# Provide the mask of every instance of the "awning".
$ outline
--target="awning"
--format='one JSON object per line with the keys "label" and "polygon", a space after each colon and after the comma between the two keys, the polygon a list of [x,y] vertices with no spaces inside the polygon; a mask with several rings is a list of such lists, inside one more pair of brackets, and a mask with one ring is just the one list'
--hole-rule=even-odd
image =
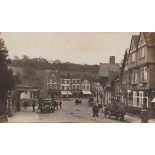
{"label": "awning", "polygon": [[155,103],[155,96],[151,102]]}
{"label": "awning", "polygon": [[61,94],[64,95],[72,95],[71,91],[61,91]]}
{"label": "awning", "polygon": [[87,95],[91,95],[91,92],[89,91],[82,91],[83,94]]}

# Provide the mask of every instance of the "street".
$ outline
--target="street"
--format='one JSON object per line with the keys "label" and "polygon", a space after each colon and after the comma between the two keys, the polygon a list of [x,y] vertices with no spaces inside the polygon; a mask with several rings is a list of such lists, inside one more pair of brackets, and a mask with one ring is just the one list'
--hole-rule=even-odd
{"label": "street", "polygon": [[[98,117],[92,117],[92,108],[90,107],[88,107],[88,99],[84,99],[82,100],[82,104],[78,105],[75,105],[74,101],[76,100],[74,99],[69,100],[71,101],[62,101],[62,109],[57,110],[53,113],[42,114],[36,110],[36,112],[32,112],[32,107],[28,107],[26,110],[22,108],[22,110],[21,111],[14,114],[13,117],[9,117],[8,120],[9,123],[51,123],[49,122],[58,123],[80,123],[117,123],[121,122],[119,121],[114,118],[109,119],[104,117],[104,115],[101,110]],[[37,110],[37,107],[36,108]]]}

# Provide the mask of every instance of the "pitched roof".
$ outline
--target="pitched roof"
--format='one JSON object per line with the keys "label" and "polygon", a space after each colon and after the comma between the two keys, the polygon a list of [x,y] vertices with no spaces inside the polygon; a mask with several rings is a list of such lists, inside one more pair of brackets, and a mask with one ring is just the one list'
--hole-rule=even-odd
{"label": "pitched roof", "polygon": [[145,40],[147,45],[154,46],[155,44],[155,32],[140,32],[143,33]]}
{"label": "pitched roof", "polygon": [[139,39],[139,35],[133,35],[131,38],[131,40],[130,47],[129,51],[133,49],[130,49],[132,48],[132,44],[136,45],[135,46],[136,49],[138,46]]}
{"label": "pitched roof", "polygon": [[102,63],[101,62],[100,67],[99,73],[100,77],[108,77],[111,71],[117,71],[115,72],[119,71],[120,65],[119,63],[114,64],[106,63]]}
{"label": "pitched roof", "polygon": [[138,46],[139,36],[140,35],[133,35],[132,38],[136,47]]}

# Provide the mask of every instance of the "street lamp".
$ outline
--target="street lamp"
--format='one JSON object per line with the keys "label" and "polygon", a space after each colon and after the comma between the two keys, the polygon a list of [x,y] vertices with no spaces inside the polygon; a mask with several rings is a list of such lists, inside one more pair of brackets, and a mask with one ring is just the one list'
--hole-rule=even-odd
{"label": "street lamp", "polygon": [[144,123],[148,123],[148,116],[147,103],[146,96],[147,98],[146,93],[145,83],[140,83],[141,88],[143,85],[144,87],[144,92],[143,99],[143,103],[141,111],[141,122]]}

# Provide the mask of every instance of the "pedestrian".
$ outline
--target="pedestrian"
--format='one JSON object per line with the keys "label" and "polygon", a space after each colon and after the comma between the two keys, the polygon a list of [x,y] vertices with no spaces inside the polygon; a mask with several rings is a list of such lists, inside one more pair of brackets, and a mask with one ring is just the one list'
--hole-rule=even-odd
{"label": "pedestrian", "polygon": [[58,111],[58,103],[55,99],[54,104],[54,108],[57,108]]}
{"label": "pedestrian", "polygon": [[27,101],[24,101],[23,105],[26,111],[28,105]]}
{"label": "pedestrian", "polygon": [[35,112],[35,108],[36,104],[34,99],[33,101],[32,105],[33,111],[34,112]]}
{"label": "pedestrian", "polygon": [[92,107],[93,113],[93,117],[99,117],[98,112],[99,114],[99,108],[97,104],[95,103]]}
{"label": "pedestrian", "polygon": [[62,108],[62,103],[61,99],[59,103],[60,109]]}

